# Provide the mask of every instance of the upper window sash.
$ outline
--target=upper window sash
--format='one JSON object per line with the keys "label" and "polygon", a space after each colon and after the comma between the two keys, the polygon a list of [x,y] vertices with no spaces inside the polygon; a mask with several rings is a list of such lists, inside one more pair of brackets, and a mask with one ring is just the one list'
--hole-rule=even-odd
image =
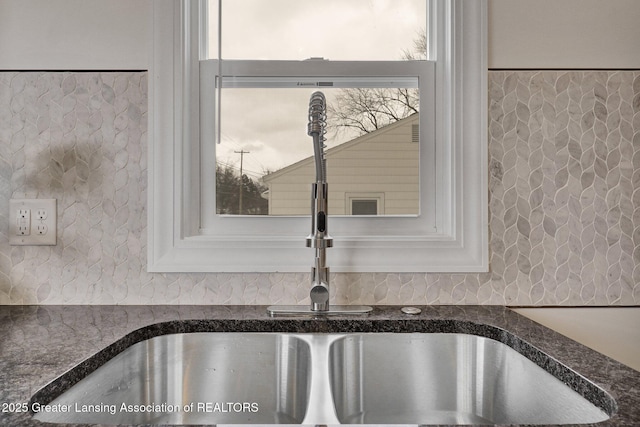
{"label": "upper window sash", "polygon": [[[433,0],[397,0],[393,2],[362,0],[327,0],[320,2],[313,0],[204,0],[200,4],[202,19],[200,24],[203,29],[201,59],[230,59],[303,60],[309,58],[325,57],[347,61],[395,60],[403,56],[406,49],[416,44],[416,40],[429,26],[429,10]],[[414,52],[424,58],[429,50],[425,45],[423,53]]]}

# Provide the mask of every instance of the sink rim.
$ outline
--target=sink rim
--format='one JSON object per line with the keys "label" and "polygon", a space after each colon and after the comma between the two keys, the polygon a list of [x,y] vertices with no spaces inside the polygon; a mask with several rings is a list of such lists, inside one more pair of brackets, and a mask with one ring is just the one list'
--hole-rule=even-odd
{"label": "sink rim", "polygon": [[[187,320],[200,330],[212,331],[291,332],[413,332],[465,331],[471,326],[479,331],[476,335],[486,335],[490,327],[503,329],[530,343],[579,374],[584,376],[615,397],[619,406],[610,420],[597,425],[604,427],[640,424],[640,393],[636,386],[640,381],[640,372],[521,315],[509,307],[489,305],[420,305],[424,313],[414,316],[403,315],[398,305],[375,305],[371,314],[360,320],[345,317],[308,320],[291,318],[280,318],[276,321],[266,316],[266,305],[85,305],[63,306],[52,305],[0,307],[0,333],[3,337],[3,362],[8,369],[0,371],[0,382],[9,386],[4,388],[5,401],[27,403],[35,392],[103,349],[135,330],[165,323],[171,331],[181,332],[190,331],[185,325]],[[0,414],[0,423],[13,426],[45,427],[45,424],[32,419],[29,412]]]}
{"label": "sink rim", "polygon": [[[339,321],[337,330],[301,331],[299,326],[285,322],[280,324],[280,330],[274,330],[273,324],[269,325],[269,330],[264,330],[265,325],[258,322],[257,328],[252,320],[239,320],[235,328],[229,328],[227,322],[224,328],[217,327],[216,322],[204,322],[200,320],[186,320],[174,322],[160,322],[134,330],[115,342],[94,354],[39,389],[31,398],[29,402],[30,413],[34,403],[47,404],[114,357],[133,345],[151,338],[166,335],[185,333],[228,333],[241,332],[249,334],[287,334],[298,335],[321,334],[352,335],[390,333],[398,334],[411,333],[457,333],[478,336],[494,340],[508,346],[560,380],[587,400],[605,412],[611,418],[618,412],[618,404],[611,394],[598,385],[523,339],[500,327],[466,320],[458,321],[454,324],[448,320],[430,319],[425,323],[407,323],[408,327],[401,331],[388,331],[383,328],[373,331],[344,330],[344,325]],[[353,327],[352,320],[349,324]]]}

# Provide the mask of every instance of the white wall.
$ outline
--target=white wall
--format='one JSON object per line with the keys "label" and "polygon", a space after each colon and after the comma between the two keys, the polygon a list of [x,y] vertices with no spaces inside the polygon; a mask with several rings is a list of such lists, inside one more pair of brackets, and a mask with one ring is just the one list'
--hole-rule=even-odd
{"label": "white wall", "polygon": [[152,27],[151,0],[0,0],[0,70],[139,70],[148,69],[151,57],[151,33]]}
{"label": "white wall", "polygon": [[636,0],[489,0],[489,68],[508,69],[518,68],[537,69],[553,69],[557,68],[584,69],[606,68],[611,69],[640,68],[640,1]]}
{"label": "white wall", "polygon": [[[554,69],[558,68],[579,69],[613,69],[640,68],[640,0],[489,0],[489,69]],[[640,318],[640,308],[536,308],[516,310],[520,313],[565,335],[636,369],[640,369],[640,340],[638,335]]]}
{"label": "white wall", "polygon": [[640,371],[640,311],[640,307],[606,308],[585,307],[581,308],[529,308],[516,309],[517,312],[559,332],[564,335]]}

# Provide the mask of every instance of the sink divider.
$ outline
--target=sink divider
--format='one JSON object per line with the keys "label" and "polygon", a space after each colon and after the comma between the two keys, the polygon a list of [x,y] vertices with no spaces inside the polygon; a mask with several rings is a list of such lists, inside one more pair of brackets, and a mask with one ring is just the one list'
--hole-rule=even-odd
{"label": "sink divider", "polygon": [[329,350],[331,343],[343,335],[308,334],[296,336],[308,343],[310,350],[312,363],[311,364],[312,370],[309,390],[308,405],[307,411],[302,424],[325,425],[336,425],[341,424],[336,414],[331,388],[329,366]]}

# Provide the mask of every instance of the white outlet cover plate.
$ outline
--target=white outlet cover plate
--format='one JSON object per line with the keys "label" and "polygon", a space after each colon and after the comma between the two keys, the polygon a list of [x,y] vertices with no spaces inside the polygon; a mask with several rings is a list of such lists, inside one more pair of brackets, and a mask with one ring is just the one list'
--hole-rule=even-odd
{"label": "white outlet cover plate", "polygon": [[[32,245],[36,246],[45,245],[56,245],[57,241],[57,218],[56,199],[10,199],[9,208],[9,237],[10,245]],[[30,210],[30,231],[28,235],[19,235],[17,230],[18,224],[18,212],[21,208]],[[44,210],[46,213],[46,219],[38,219],[37,211]],[[39,234],[37,230],[39,225],[45,227],[47,233]]]}

